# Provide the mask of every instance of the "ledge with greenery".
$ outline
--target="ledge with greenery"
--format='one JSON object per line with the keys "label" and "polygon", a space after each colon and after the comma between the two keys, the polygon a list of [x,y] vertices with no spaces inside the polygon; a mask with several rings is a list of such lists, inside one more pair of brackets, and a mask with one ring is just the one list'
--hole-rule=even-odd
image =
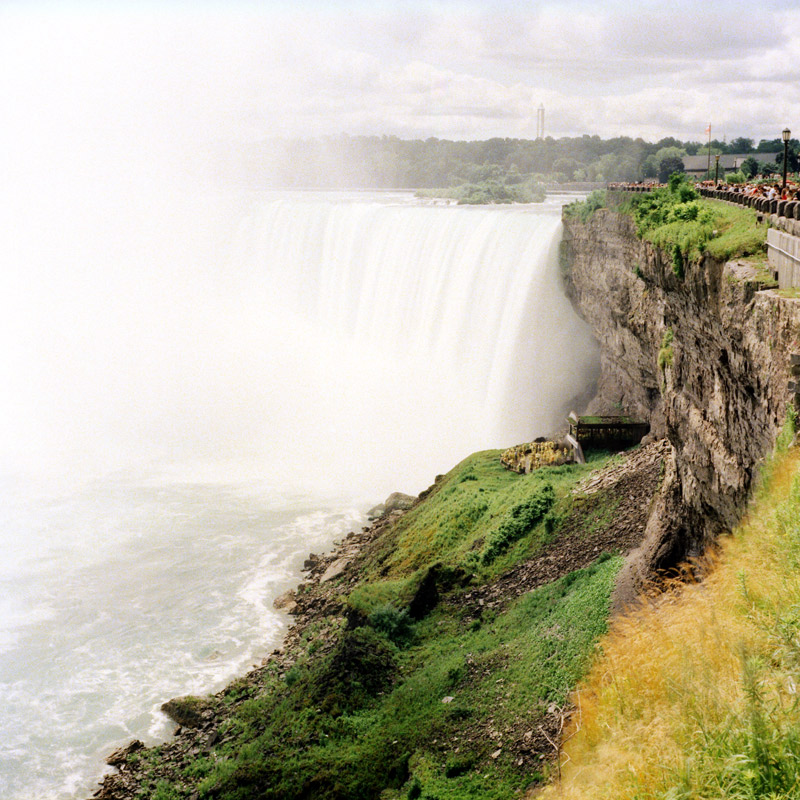
{"label": "ledge with greenery", "polygon": [[[765,263],[767,227],[758,222],[756,212],[752,209],[702,198],[682,173],[674,173],[670,178],[667,186],[648,192],[631,193],[615,210],[633,216],[639,238],[650,242],[672,255],[675,273],[681,278],[686,264],[699,262],[705,253],[720,261],[736,259],[750,259],[758,265]],[[570,204],[564,208],[564,217],[587,222],[598,209],[606,205],[605,193],[593,192],[586,200]]]}

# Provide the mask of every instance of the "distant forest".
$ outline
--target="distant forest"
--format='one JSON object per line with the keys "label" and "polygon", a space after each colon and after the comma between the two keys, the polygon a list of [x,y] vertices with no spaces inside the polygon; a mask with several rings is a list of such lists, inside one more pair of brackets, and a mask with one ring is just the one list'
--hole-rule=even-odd
{"label": "distant forest", "polygon": [[[602,139],[598,136],[547,138],[535,140],[496,138],[483,141],[451,141],[434,138],[422,140],[404,140],[394,136],[338,136],[290,140],[270,140],[223,154],[225,172],[248,184],[261,187],[424,189],[496,182],[508,185],[536,182],[545,183],[633,181],[651,178],[665,178],[683,155],[706,155],[710,147],[707,143],[682,141],[669,137],[653,143],[627,137]],[[741,137],[728,142],[711,140],[711,153],[783,152],[780,138],[759,141]],[[792,160],[796,160],[800,144],[792,139],[790,150]]]}

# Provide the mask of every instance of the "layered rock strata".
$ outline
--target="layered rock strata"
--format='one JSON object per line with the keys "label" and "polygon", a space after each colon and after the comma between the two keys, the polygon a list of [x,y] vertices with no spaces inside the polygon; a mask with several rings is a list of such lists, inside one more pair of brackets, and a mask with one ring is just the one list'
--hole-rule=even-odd
{"label": "layered rock strata", "polygon": [[562,269],[570,296],[582,316],[589,322],[601,346],[601,373],[597,396],[588,411],[595,413],[619,413],[620,409],[650,421],[653,438],[667,437],[672,447],[660,494],[649,523],[645,543],[627,569],[625,579],[632,588],[654,573],[700,555],[712,539],[736,523],[760,462],[771,449],[787,413],[790,354],[800,352],[800,301],[784,298],[760,284],[751,265],[741,262],[720,263],[707,255],[699,264],[687,264],[682,280],[673,272],[672,257],[637,238],[631,217],[602,208],[586,223],[565,217],[562,247]]}

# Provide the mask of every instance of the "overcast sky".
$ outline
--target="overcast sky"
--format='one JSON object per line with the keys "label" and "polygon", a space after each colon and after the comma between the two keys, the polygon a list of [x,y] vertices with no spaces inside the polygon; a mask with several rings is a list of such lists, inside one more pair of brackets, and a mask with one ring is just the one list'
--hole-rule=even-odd
{"label": "overcast sky", "polygon": [[800,11],[797,3],[677,2],[659,4],[613,0],[604,3],[449,0],[295,0],[291,2],[52,2],[0,0],[0,144],[10,169],[27,152],[55,162],[88,145],[97,156],[125,147],[131,152],[225,140],[256,140],[275,135],[370,134],[467,139],[535,136],[537,106],[544,104],[547,134],[555,137],[587,134],[640,136],[652,142],[664,136],[702,140],[708,123],[715,137],[774,138],[787,125],[800,133]]}

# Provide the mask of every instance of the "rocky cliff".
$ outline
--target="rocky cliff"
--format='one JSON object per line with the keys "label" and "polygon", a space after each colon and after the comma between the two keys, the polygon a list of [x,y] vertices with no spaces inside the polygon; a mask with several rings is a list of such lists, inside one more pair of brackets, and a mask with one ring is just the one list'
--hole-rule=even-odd
{"label": "rocky cliff", "polygon": [[653,437],[667,436],[672,447],[660,493],[653,507],[645,542],[627,568],[617,600],[622,603],[647,576],[699,555],[710,541],[734,524],[750,489],[760,460],[768,453],[785,418],[789,401],[790,354],[800,352],[800,301],[779,296],[757,280],[752,266],[743,262],[720,263],[707,256],[699,263],[686,265],[682,279],[675,274],[671,257],[637,238],[631,217],[603,208],[585,222],[565,217],[562,247],[562,266],[570,295],[582,316],[590,323],[601,345],[602,368],[598,394],[589,411],[612,413],[617,409],[650,419]]}

